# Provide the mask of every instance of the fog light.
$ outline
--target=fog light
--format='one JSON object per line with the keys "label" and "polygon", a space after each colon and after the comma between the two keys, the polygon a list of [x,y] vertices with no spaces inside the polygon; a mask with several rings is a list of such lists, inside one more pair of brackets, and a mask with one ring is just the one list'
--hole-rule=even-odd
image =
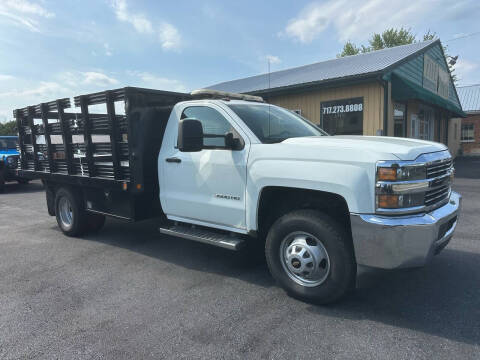
{"label": "fog light", "polygon": [[383,208],[387,209],[398,208],[399,206],[399,195],[378,195],[378,208]]}

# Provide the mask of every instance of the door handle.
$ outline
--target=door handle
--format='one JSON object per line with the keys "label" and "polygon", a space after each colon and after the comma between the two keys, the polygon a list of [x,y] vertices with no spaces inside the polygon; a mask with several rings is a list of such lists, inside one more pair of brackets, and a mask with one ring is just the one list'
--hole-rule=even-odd
{"label": "door handle", "polygon": [[181,159],[176,157],[169,157],[171,158],[166,158],[166,162],[173,163],[181,163]]}

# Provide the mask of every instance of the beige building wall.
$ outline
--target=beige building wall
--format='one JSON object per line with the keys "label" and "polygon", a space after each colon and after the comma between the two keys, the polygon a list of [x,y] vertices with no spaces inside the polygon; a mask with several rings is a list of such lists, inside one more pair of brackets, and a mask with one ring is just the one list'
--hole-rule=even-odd
{"label": "beige building wall", "polygon": [[461,122],[462,118],[453,118],[449,120],[448,135],[448,147],[450,152],[454,157],[458,155],[459,153],[460,148],[461,144],[460,142]]}
{"label": "beige building wall", "polygon": [[299,93],[276,96],[269,98],[269,102],[291,110],[301,110],[303,116],[319,126],[321,120],[320,107],[321,102],[359,97],[363,97],[363,135],[376,135],[378,130],[383,129],[383,87],[378,82],[372,82],[364,84],[334,88],[328,88]]}

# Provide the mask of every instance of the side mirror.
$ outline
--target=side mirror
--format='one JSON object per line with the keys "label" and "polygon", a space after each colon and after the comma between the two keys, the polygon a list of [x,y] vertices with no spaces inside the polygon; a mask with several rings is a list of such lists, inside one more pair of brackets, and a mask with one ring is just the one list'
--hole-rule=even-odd
{"label": "side mirror", "polygon": [[195,119],[186,118],[186,119],[180,120],[179,124],[178,135],[178,147],[181,152],[197,152],[203,150],[203,128],[201,122]]}

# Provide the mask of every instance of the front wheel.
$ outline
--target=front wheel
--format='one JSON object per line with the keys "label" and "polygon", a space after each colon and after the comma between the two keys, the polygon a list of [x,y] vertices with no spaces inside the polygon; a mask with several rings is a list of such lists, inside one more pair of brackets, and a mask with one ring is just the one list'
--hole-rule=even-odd
{"label": "front wheel", "polygon": [[323,304],[330,303],[338,300],[343,296],[354,286],[356,278],[356,265],[351,241],[346,231],[329,216],[316,210],[298,210],[285,215],[278,219],[271,228],[267,236],[265,249],[267,262],[272,275],[289,294],[298,298]]}

